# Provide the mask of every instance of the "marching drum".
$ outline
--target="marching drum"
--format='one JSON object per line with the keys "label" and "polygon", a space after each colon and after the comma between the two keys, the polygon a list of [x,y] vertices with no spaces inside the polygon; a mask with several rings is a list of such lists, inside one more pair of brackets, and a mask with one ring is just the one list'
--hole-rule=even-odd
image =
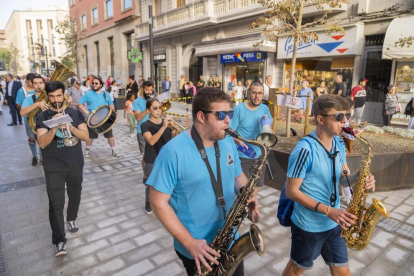
{"label": "marching drum", "polygon": [[117,113],[112,110],[109,105],[104,105],[94,110],[88,118],[87,121],[88,128],[89,127],[98,134],[103,134],[109,131],[114,127],[115,123],[117,120]]}

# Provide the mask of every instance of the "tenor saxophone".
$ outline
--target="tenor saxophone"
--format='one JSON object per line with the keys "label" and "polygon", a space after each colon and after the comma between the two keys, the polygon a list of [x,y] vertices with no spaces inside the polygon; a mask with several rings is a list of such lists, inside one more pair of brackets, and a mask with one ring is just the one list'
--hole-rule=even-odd
{"label": "tenor saxophone", "polygon": [[355,139],[359,141],[363,145],[365,152],[362,157],[360,168],[359,176],[354,186],[353,197],[347,208],[347,212],[351,213],[357,217],[356,224],[352,226],[347,230],[341,230],[341,236],[345,238],[345,242],[348,248],[355,250],[362,250],[369,244],[372,234],[379,219],[383,216],[388,218],[390,214],[386,207],[380,200],[373,198],[373,202],[369,208],[366,208],[365,205],[368,194],[365,186],[367,177],[370,175],[370,168],[372,153],[372,147],[368,140],[362,137],[355,136]]}
{"label": "tenor saxophone", "polygon": [[248,201],[253,194],[258,180],[259,179],[268,154],[269,150],[265,143],[253,140],[246,140],[240,137],[237,133],[230,129],[226,129],[226,133],[235,138],[247,143],[259,146],[261,150],[262,154],[254,166],[250,170],[248,181],[242,191],[233,204],[227,217],[224,226],[219,230],[209,246],[222,256],[218,259],[219,265],[211,263],[212,271],[202,266],[202,274],[195,273],[194,275],[225,276],[231,276],[245,256],[254,251],[262,257],[265,252],[265,247],[264,238],[260,230],[255,224],[251,224],[248,232],[244,234],[234,242],[237,233],[244,219],[248,214]]}

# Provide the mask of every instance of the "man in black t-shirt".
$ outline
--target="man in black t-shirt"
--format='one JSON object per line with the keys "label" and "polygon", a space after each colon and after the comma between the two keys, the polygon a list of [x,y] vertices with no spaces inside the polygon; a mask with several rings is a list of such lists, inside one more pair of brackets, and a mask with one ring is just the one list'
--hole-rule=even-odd
{"label": "man in black t-shirt", "polygon": [[344,83],[343,82],[343,76],[341,75],[337,75],[336,77],[336,81],[337,83],[334,92],[334,94],[339,96],[346,97],[346,88]]}
{"label": "man in black t-shirt", "polygon": [[[36,127],[38,142],[43,151],[43,164],[49,201],[49,218],[52,231],[52,242],[57,248],[55,257],[67,254],[63,211],[65,203],[65,182],[69,199],[67,211],[67,223],[69,230],[72,234],[76,234],[79,229],[75,222],[79,208],[82,187],[84,159],[80,142],[72,146],[66,146],[64,142],[66,137],[62,131],[69,130],[71,134],[81,140],[85,141],[89,138],[86,122],[83,115],[80,111],[65,107],[64,90],[64,84],[58,81],[52,81],[45,84],[45,89],[51,104],[50,109],[48,109],[37,116]],[[71,123],[64,126],[58,126],[50,128],[44,123],[45,121],[63,116],[62,111],[72,119]]]}

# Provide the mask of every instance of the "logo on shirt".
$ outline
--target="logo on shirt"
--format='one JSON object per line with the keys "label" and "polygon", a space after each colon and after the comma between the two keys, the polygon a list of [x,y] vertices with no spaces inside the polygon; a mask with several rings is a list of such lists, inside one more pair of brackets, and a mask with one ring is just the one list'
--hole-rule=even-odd
{"label": "logo on shirt", "polygon": [[230,153],[228,153],[227,160],[227,166],[229,166],[233,164],[234,164],[234,162],[233,158]]}

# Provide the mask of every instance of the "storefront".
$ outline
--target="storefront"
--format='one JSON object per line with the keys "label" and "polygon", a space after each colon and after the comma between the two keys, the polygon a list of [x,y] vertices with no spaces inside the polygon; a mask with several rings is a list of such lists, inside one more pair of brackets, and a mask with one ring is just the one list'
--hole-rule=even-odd
{"label": "storefront", "polygon": [[[336,83],[335,82],[336,75],[341,74],[343,77],[343,82],[346,83],[348,95],[360,76],[356,68],[360,67],[360,60],[363,50],[363,24],[356,24],[349,26],[344,26],[345,34],[335,34],[327,35],[322,33],[318,33],[319,39],[312,39],[307,42],[301,42],[298,44],[296,65],[295,68],[295,77],[294,86],[296,90],[300,90],[300,84],[302,80],[307,80],[314,92],[319,85],[321,81],[325,81],[327,87],[330,93],[334,91]],[[293,51],[293,37],[279,39],[278,43],[277,60],[285,60],[284,79],[283,83],[286,88],[289,87],[290,75],[292,69],[291,62]]]}
{"label": "storefront", "polygon": [[165,53],[161,54],[158,54],[154,55],[155,77],[154,84],[155,82],[157,94],[158,93],[162,93],[162,83],[165,78],[167,74],[167,70],[166,55]]}

